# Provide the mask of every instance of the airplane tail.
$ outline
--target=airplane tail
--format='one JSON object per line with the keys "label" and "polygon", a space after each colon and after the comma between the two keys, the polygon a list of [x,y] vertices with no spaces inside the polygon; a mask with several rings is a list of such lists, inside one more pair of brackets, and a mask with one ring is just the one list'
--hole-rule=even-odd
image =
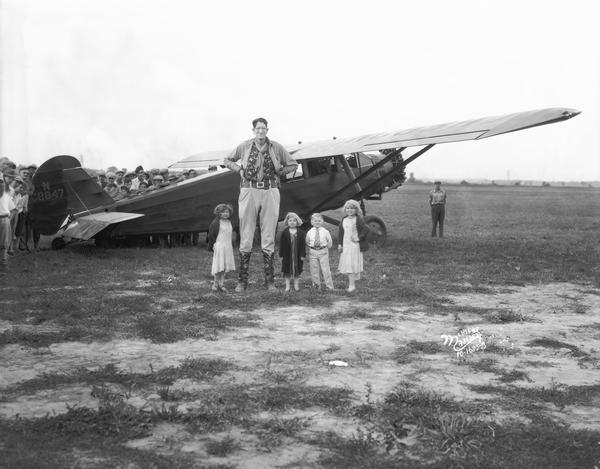
{"label": "airplane tail", "polygon": [[57,232],[64,224],[68,216],[91,210],[99,206],[111,204],[115,202],[101,187],[81,166],[79,161],[72,156],[62,155],[51,158],[38,168],[33,177],[34,191],[29,200],[29,210],[34,228],[43,235],[51,235]]}

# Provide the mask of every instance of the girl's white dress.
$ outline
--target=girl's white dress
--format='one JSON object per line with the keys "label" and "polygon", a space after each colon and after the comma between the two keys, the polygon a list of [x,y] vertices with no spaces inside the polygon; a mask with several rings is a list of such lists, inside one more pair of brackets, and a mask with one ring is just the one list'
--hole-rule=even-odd
{"label": "girl's white dress", "polygon": [[220,272],[235,271],[235,265],[234,254],[232,244],[232,223],[228,220],[220,220],[219,228],[219,232],[213,247],[213,256],[211,274],[214,275]]}
{"label": "girl's white dress", "polygon": [[363,270],[363,256],[358,242],[352,241],[352,238],[358,239],[358,236],[356,224],[356,217],[345,217],[342,221],[344,231],[343,246],[343,250],[340,255],[338,271],[343,274],[356,274],[356,279],[360,279],[360,274]]}

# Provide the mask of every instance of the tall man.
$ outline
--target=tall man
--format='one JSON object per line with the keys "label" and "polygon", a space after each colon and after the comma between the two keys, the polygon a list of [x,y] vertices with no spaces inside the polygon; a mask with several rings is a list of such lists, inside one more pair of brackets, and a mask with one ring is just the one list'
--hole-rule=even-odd
{"label": "tall man", "polygon": [[439,222],[439,237],[443,237],[443,229],[445,214],[446,195],[445,191],[441,189],[441,181],[434,181],[434,188],[429,195],[429,200],[431,208],[432,224],[432,231],[431,236],[435,238],[438,224]]}
{"label": "tall man", "polygon": [[257,118],[252,121],[254,138],[243,142],[224,160],[225,166],[240,174],[239,216],[240,224],[240,263],[238,283],[236,293],[246,289],[248,284],[248,272],[257,217],[259,218],[264,266],[265,286],[270,290],[275,290],[273,262],[275,242],[275,233],[279,214],[280,198],[280,177],[296,170],[298,165],[281,144],[267,138],[268,126],[267,119]]}

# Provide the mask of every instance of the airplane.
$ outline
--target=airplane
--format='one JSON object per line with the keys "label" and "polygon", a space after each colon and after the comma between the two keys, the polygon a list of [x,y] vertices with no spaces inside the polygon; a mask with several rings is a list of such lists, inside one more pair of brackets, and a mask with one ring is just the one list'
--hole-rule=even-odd
{"label": "airplane", "polygon": [[[221,166],[192,178],[152,191],[120,200],[114,200],[91,177],[73,156],[61,155],[49,159],[38,168],[33,178],[34,190],[30,200],[30,213],[34,228],[43,235],[60,235],[51,243],[54,248],[64,247],[68,242],[93,239],[99,246],[113,246],[120,240],[134,240],[142,237],[194,232],[206,232],[213,217],[213,209],[218,203],[229,202],[236,212],[239,192],[239,175]],[[306,221],[313,212],[338,209],[350,198],[360,201],[364,207],[364,199],[381,199],[384,192],[404,183],[406,166],[438,144],[487,138],[502,134],[567,120],[578,115],[582,111],[566,108],[547,108],[504,115],[382,133],[290,145],[285,147],[298,163],[298,169],[281,180],[280,221],[288,211],[295,211]],[[222,163],[230,151],[213,151],[198,154],[171,165],[171,171],[194,167],[205,161]],[[366,215],[365,220],[374,233],[372,242],[384,245],[387,231],[384,220],[377,216]],[[339,220],[326,216],[325,222],[339,225]],[[410,155],[403,153],[409,149],[414,150]]]}

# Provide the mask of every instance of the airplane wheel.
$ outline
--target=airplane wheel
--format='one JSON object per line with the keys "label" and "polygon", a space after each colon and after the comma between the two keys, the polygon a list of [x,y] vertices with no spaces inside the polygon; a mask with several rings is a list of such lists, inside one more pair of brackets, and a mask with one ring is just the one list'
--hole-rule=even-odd
{"label": "airplane wheel", "polygon": [[66,243],[67,244],[63,238],[54,238],[52,241],[51,246],[53,250],[60,250],[66,247]]}
{"label": "airplane wheel", "polygon": [[373,239],[370,239],[371,244],[374,244],[380,247],[385,245],[387,238],[387,229],[385,224],[383,220],[379,217],[371,215],[364,216],[364,221],[374,234]]}

